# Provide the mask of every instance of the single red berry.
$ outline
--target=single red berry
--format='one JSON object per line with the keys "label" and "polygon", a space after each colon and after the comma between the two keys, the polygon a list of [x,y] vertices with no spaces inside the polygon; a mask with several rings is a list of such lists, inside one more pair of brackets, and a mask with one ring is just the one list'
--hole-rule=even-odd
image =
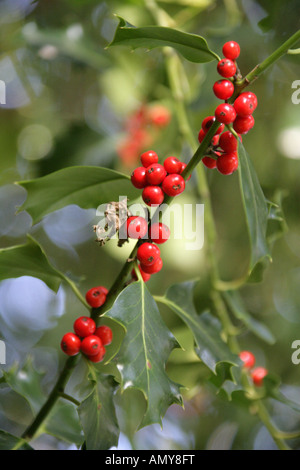
{"label": "single red berry", "polygon": [[147,167],[146,172],[146,179],[148,184],[151,185],[157,186],[161,184],[166,176],[167,176],[167,173],[165,169],[161,164],[155,163]]}
{"label": "single red berry", "polygon": [[155,263],[150,266],[145,266],[141,264],[141,268],[145,273],[150,274],[152,274],[150,275],[158,273],[161,270],[163,266],[163,262],[161,258],[159,258]]}
{"label": "single red berry", "polygon": [[230,124],[235,120],[236,116],[236,112],[233,106],[229,104],[225,103],[221,103],[223,104],[218,105],[215,111],[215,115],[217,120],[222,123],[225,124]]}
{"label": "single red berry", "polygon": [[75,334],[73,333],[68,333],[63,336],[61,343],[61,348],[63,352],[69,356],[74,356],[78,354],[80,352],[81,342],[80,338]]}
{"label": "single red berry", "polygon": [[[102,287],[100,286],[101,287],[96,287],[89,290],[86,294],[86,300],[89,305],[93,308],[98,308],[102,306],[105,303],[106,299],[106,294],[102,291]],[[108,290],[104,288],[106,292]]]}
{"label": "single red berry", "polygon": [[95,336],[99,337],[101,341],[104,346],[111,344],[113,336],[113,334],[111,328],[107,326],[103,325],[99,327],[98,327],[95,332]]}
{"label": "single red berry", "polygon": [[235,110],[238,116],[242,116],[244,117],[249,115],[253,113],[254,111],[254,105],[252,100],[246,96],[241,95],[235,100],[234,105]]}
{"label": "single red berry", "polygon": [[157,163],[158,163],[158,156],[155,151],[150,150],[142,154],[140,158],[141,158],[141,162],[144,167],[146,168],[152,164]]}
{"label": "single red berry", "polygon": [[251,352],[247,351],[242,351],[239,355],[240,358],[244,364],[244,367],[248,369],[252,369],[254,366],[256,361],[255,357]]}
{"label": "single red berry", "polygon": [[238,143],[237,140],[234,135],[230,131],[226,131],[220,136],[219,145],[223,151],[224,150],[226,153],[230,153],[233,152],[237,150]]}
{"label": "single red berry", "polygon": [[150,226],[150,231],[149,229],[150,234],[150,238],[154,243],[159,244],[165,243],[169,238],[170,236],[170,230],[165,224],[161,223],[155,223]]}
{"label": "single red berry", "polygon": [[[202,123],[202,129],[204,133],[204,135],[206,134],[211,126],[216,120],[215,116],[209,116],[205,118]],[[216,131],[215,134],[219,134],[223,132],[224,128],[224,124],[221,124]],[[201,135],[202,141],[203,139]],[[199,136],[198,137],[199,139]]]}
{"label": "single red berry", "polygon": [[[146,273],[142,270],[140,264],[138,267],[141,274],[142,278],[144,282],[148,282],[150,280],[151,276],[151,275]],[[132,269],[131,274],[132,280],[133,278],[136,282],[138,280],[137,273],[136,275],[135,269]]]}
{"label": "single red berry", "polygon": [[203,157],[202,161],[205,166],[210,169],[215,169],[217,165],[217,164],[216,160],[210,157],[206,156],[204,157]]}
{"label": "single red berry", "polygon": [[240,134],[245,134],[254,126],[255,122],[255,121],[252,115],[249,115],[245,117],[239,116],[237,116],[233,123],[233,127],[236,132]]}
{"label": "single red berry", "polygon": [[264,379],[268,374],[268,370],[262,367],[257,367],[259,368],[254,369],[251,374],[253,382],[258,387],[263,385],[263,381]]}
{"label": "single red berry", "polygon": [[136,216],[132,216],[127,219],[127,234],[129,238],[135,239],[139,239],[144,238],[148,231],[148,225],[147,220],[142,217]]}
{"label": "single red berry", "polygon": [[149,119],[150,123],[156,126],[161,128],[166,127],[169,123],[171,119],[171,114],[169,110],[164,106],[160,105],[155,105],[150,108],[147,113],[148,121]]}
{"label": "single red berry", "polygon": [[94,363],[98,363],[102,361],[105,355],[106,351],[104,345],[100,346],[99,352],[96,355],[90,356],[88,354],[87,359]]}
{"label": "single red berry", "polygon": [[98,354],[102,345],[102,343],[99,337],[95,335],[91,335],[87,337],[86,337],[82,340],[81,347],[81,352],[86,355],[89,356],[94,356]]}
{"label": "single red berry", "polygon": [[234,76],[236,72],[236,66],[234,62],[232,60],[228,59],[224,58],[226,59],[223,59],[218,62],[217,69],[218,72],[222,77],[227,78]]}
{"label": "single red berry", "polygon": [[244,96],[251,100],[253,104],[253,112],[256,109],[258,102],[256,95],[252,92],[244,92],[239,96]]}
{"label": "single red berry", "polygon": [[89,317],[82,316],[77,319],[74,323],[74,330],[77,335],[82,338],[87,337],[94,334],[96,327],[94,320]]}
{"label": "single red berry", "polygon": [[172,156],[167,158],[166,158],[164,162],[164,167],[167,173],[170,174],[179,174],[181,170],[181,168],[182,162],[177,158]]}
{"label": "single red berry", "polygon": [[134,187],[141,189],[147,186],[146,173],[146,168],[144,167],[138,167],[132,172],[131,177],[131,181]]}
{"label": "single red berry", "polygon": [[201,128],[198,135],[198,139],[199,143],[203,143],[202,142],[206,134],[206,132],[203,132],[205,131]]}
{"label": "single red berry", "polygon": [[[180,174],[184,171],[187,166],[187,164],[182,162],[181,167],[181,169]],[[187,178],[187,182],[188,181],[190,180],[192,175],[191,175]]]}
{"label": "single red berry", "polygon": [[240,54],[240,47],[238,43],[234,41],[229,41],[224,44],[222,50],[224,56],[228,59],[234,60],[238,58]]}
{"label": "single red berry", "polygon": [[212,145],[216,147],[217,145],[218,147],[219,143],[220,135],[216,135],[212,138],[211,143]]}
{"label": "single red berry", "polygon": [[175,174],[169,174],[164,180],[162,184],[162,188],[165,193],[169,196],[174,197],[180,194],[184,191],[185,187],[185,181],[181,175]]}
{"label": "single red berry", "polygon": [[146,242],[139,246],[137,253],[137,257],[141,264],[146,265],[151,265],[155,263],[160,256],[160,250],[156,245],[151,243]]}
{"label": "single red berry", "polygon": [[224,175],[230,175],[235,171],[237,170],[238,166],[238,157],[236,152],[231,152],[233,153],[225,153],[219,156],[218,160],[217,161],[217,168],[220,173]]}
{"label": "single red berry", "polygon": [[222,80],[217,80],[213,86],[213,91],[216,97],[222,100],[226,100],[230,98],[233,94],[234,90],[234,86],[232,82],[228,80],[224,79]]}
{"label": "single red berry", "polygon": [[142,197],[145,203],[149,206],[162,204],[164,199],[164,194],[162,190],[159,186],[148,186],[143,190]]}

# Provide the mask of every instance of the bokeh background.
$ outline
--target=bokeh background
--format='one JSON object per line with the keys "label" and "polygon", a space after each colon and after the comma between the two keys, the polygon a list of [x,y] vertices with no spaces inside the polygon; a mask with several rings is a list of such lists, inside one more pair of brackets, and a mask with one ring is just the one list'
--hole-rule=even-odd
{"label": "bokeh background", "polygon": [[[25,242],[28,230],[41,243],[52,263],[78,283],[83,293],[92,286],[102,284],[110,287],[131,248],[118,249],[113,241],[101,249],[95,242],[92,226],[96,219],[95,209],[83,210],[74,205],[48,216],[33,229],[28,213],[14,214],[26,197],[26,192],[13,182],[38,177],[69,166],[78,165],[104,166],[128,173],[138,164],[138,154],[150,148],[156,150],[161,159],[173,154],[187,162],[192,155],[189,146],[181,139],[163,57],[161,50],[131,52],[126,48],[104,49],[112,39],[118,22],[114,14],[122,16],[136,26],[155,24],[142,0],[40,0],[1,0],[0,5],[0,79],[6,83],[6,103],[0,106],[0,249]],[[272,67],[250,88],[258,95],[259,105],[255,113],[256,126],[242,141],[253,161],[266,196],[282,203],[288,229],[274,245],[273,262],[266,271],[263,283],[249,285],[241,289],[245,304],[252,315],[267,324],[276,339],[275,345],[268,345],[245,331],[240,343],[255,353],[260,363],[281,376],[286,394],[300,403],[300,365],[291,364],[292,342],[300,337],[300,91],[292,103],[293,83],[300,78],[299,55],[289,55]],[[171,377],[187,385],[185,411],[173,405],[165,416],[163,431],[156,425],[133,434],[145,405],[141,394],[130,391],[116,398],[122,430],[120,449],[272,449],[274,444],[265,428],[242,407],[217,396],[214,387],[204,384],[209,374],[193,355],[191,337],[177,318],[162,309],[165,321],[186,348],[185,352],[176,352],[170,358],[168,370]],[[204,36],[213,50],[220,54],[223,42],[232,39],[241,44],[240,69],[245,74],[266,57],[299,27],[300,0],[163,0],[159,3],[176,22],[178,28]],[[37,366],[47,371],[46,386],[50,384],[64,358],[59,349],[59,338],[82,312],[81,305],[67,288],[61,288],[56,296],[39,279],[25,278],[0,282],[0,336],[7,344],[7,368],[16,361],[22,364],[28,354],[33,355]],[[237,176],[225,177],[211,170],[208,176],[218,234],[216,250],[224,280],[235,279],[244,273],[249,255],[248,237],[243,216]],[[164,270],[149,281],[150,292],[161,295],[173,283],[200,277],[203,282],[198,302],[206,302],[205,283],[206,269],[203,251],[186,251],[184,241],[172,240],[163,247]],[[213,113],[217,102],[212,91],[213,82],[218,79],[215,63],[193,64],[183,60],[185,101],[188,108],[193,132],[197,136],[203,117]],[[21,431],[28,420],[29,410],[24,400],[2,385],[0,389],[0,427],[16,434]],[[274,420],[287,430],[300,425],[299,415],[274,401],[271,405]],[[180,202],[200,203],[195,175]],[[68,445],[51,437],[41,437],[35,442],[36,447],[66,449]]]}

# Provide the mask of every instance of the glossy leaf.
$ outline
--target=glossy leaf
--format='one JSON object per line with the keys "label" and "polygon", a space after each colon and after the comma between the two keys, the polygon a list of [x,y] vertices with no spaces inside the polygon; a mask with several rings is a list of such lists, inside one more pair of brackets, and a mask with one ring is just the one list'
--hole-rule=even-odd
{"label": "glossy leaf", "polygon": [[109,169],[96,167],[69,167],[34,180],[19,182],[18,184],[25,188],[28,194],[27,199],[20,210],[26,210],[31,216],[35,224],[45,216],[68,205],[75,204],[85,209],[92,208],[96,208],[100,205],[113,201],[118,201],[120,196],[127,196],[130,200],[140,195],[139,193],[132,185],[129,177],[118,172]]}
{"label": "glossy leaf", "polygon": [[130,285],[119,295],[111,309],[105,315],[121,324],[126,330],[126,334],[117,355],[114,359],[122,378],[121,389],[134,388],[140,390],[145,396],[147,403],[147,409],[140,427],[155,423],[160,423],[166,411],[173,403],[182,404],[179,385],[170,380],[166,373],[165,366],[171,351],[179,345],[162,320],[156,303],[143,282],[137,282]]}
{"label": "glossy leaf", "polygon": [[165,296],[158,299],[165,304],[179,316],[182,320],[190,329],[193,333],[196,345],[196,353],[209,369],[216,373],[216,368],[219,363],[224,362],[234,365],[239,365],[239,360],[230,350],[225,342],[221,338],[220,334],[222,329],[220,322],[207,311],[199,315],[194,307],[193,294],[196,282],[186,282],[181,284],[177,284],[170,287]]}
{"label": "glossy leaf", "polygon": [[16,278],[23,276],[31,276],[41,279],[50,288],[54,291],[57,292],[63,277],[56,269],[51,266],[44,252],[40,246],[32,237],[28,237],[28,240],[26,244],[4,249],[0,249],[0,281],[5,279]]}
{"label": "glossy leaf", "polygon": [[213,52],[208,46],[206,40],[202,37],[194,34],[186,33],[170,28],[158,26],[149,26],[138,28],[133,26],[120,17],[119,17],[119,24],[113,40],[109,46],[129,46],[134,49],[139,48],[143,48],[152,49],[156,47],[162,47],[167,46],[175,48],[183,57],[192,62],[201,63],[219,59],[218,55]]}
{"label": "glossy leaf", "polygon": [[246,217],[251,248],[250,262],[248,274],[250,275],[254,269],[258,267],[257,265],[265,262],[271,259],[270,251],[267,241],[268,205],[262,190],[256,173],[250,158],[241,143],[239,143],[239,174],[241,194]]}
{"label": "glossy leaf", "polygon": [[275,344],[275,338],[268,328],[262,323],[254,318],[248,313],[243,304],[239,294],[237,291],[228,291],[223,293],[223,296],[232,313],[239,320],[251,331],[257,336],[269,344]]}
{"label": "glossy leaf", "polygon": [[93,388],[88,396],[81,404],[78,409],[79,416],[85,437],[86,446],[86,450],[106,450],[118,444],[119,432],[119,428],[116,416],[113,398],[116,385],[113,378],[100,372],[96,367],[89,365],[89,374],[88,379],[91,383]]}
{"label": "glossy leaf", "polygon": [[32,447],[23,440],[5,431],[0,430],[0,451],[4,450],[21,450],[23,451],[34,450]]}

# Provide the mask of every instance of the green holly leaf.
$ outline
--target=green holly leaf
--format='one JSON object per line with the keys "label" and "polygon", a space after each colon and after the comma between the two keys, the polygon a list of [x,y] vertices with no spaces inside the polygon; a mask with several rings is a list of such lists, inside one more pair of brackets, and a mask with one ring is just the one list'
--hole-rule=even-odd
{"label": "green holly leaf", "polygon": [[89,394],[81,404],[78,409],[81,424],[84,432],[86,445],[86,450],[106,450],[118,444],[119,432],[119,428],[116,416],[113,398],[115,389],[117,384],[111,376],[104,374],[91,364],[88,364],[89,370],[88,380],[90,381],[92,388]]}
{"label": "green holly leaf", "polygon": [[267,227],[269,210],[267,202],[261,187],[256,173],[250,158],[240,142],[238,147],[239,159],[239,176],[242,199],[246,217],[251,248],[251,251],[248,275],[252,275],[251,281],[261,280],[262,271],[271,259],[270,251],[267,240]]}
{"label": "green holly leaf", "polygon": [[27,451],[30,450],[34,450],[33,448],[22,439],[11,434],[5,431],[0,430],[0,450],[23,450]]}
{"label": "green holly leaf", "polygon": [[219,363],[226,362],[232,365],[239,365],[240,361],[230,350],[227,345],[222,339],[220,335],[222,328],[220,322],[207,311],[199,315],[195,309],[193,297],[196,282],[190,281],[183,283],[174,285],[169,288],[164,297],[159,297],[158,300],[166,305],[180,317],[182,321],[186,324],[193,333],[196,345],[196,352],[199,357],[213,373],[216,373],[216,368]]}
{"label": "green holly leaf", "polygon": [[63,274],[51,266],[44,252],[41,247],[32,237],[28,236],[28,240],[26,244],[8,248],[0,249],[0,281],[5,279],[16,278],[23,276],[30,276],[35,277],[43,281],[51,289],[56,292],[57,292],[63,278],[65,278]]}
{"label": "green holly leaf", "polygon": [[186,59],[192,62],[201,63],[219,59],[218,55],[209,48],[206,41],[203,37],[197,35],[184,32],[170,28],[158,26],[149,26],[138,28],[133,26],[121,17],[118,16],[119,20],[119,24],[113,40],[108,46],[129,46],[135,49],[140,47],[150,49],[167,46],[174,48]]}
{"label": "green holly leaf", "polygon": [[125,328],[126,333],[119,351],[114,359],[122,378],[121,389],[134,388],[140,390],[146,398],[147,408],[140,427],[155,423],[161,423],[166,410],[174,403],[182,405],[182,399],[180,393],[180,386],[169,379],[165,369],[166,363],[172,350],[179,345],[162,320],[158,308],[145,283],[140,281],[132,284],[125,288],[117,298],[113,306],[105,315],[119,323]]}
{"label": "green holly leaf", "polygon": [[129,177],[118,172],[109,169],[96,167],[83,167],[71,167],[63,169],[40,178],[29,181],[18,182],[18,184],[25,188],[27,192],[27,199],[19,211],[25,210],[31,215],[34,224],[38,222],[45,216],[50,213],[72,204],[75,204],[85,209],[92,208],[96,208],[100,205],[113,201],[118,201],[120,196],[127,196],[130,200],[139,196],[138,190],[133,187]]}
{"label": "green holly leaf", "polygon": [[[45,374],[35,369],[30,356],[21,370],[16,365],[7,372],[4,372],[5,381],[14,391],[25,399],[30,405],[33,415],[35,417],[46,401],[48,396],[42,388],[41,384]],[[73,443],[80,445],[83,441],[83,437],[75,405],[66,401],[61,398],[56,404],[51,412],[46,419],[41,430],[42,433],[46,433],[52,435],[69,443]]]}

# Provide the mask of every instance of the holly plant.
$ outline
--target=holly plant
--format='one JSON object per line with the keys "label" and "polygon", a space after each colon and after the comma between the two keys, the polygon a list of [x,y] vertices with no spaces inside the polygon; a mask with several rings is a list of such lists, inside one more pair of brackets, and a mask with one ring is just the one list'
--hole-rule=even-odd
{"label": "holly plant", "polygon": [[[148,13],[149,23],[137,27],[119,15],[112,42],[106,44],[106,59],[129,49],[134,55],[155,49],[155,59],[166,68],[165,86],[157,84],[163,94],[167,85],[174,104],[172,112],[162,105],[150,108],[145,104],[127,121],[126,136],[117,149],[125,167],[123,172],[106,167],[69,165],[36,178],[16,182],[26,190],[26,200],[18,212],[25,211],[31,216],[33,225],[25,243],[0,249],[0,280],[30,276],[39,279],[55,293],[63,286],[71,292],[82,311],[76,320],[65,316],[65,332],[56,339],[57,352],[64,363],[45,393],[43,382],[47,375],[38,370],[30,355],[22,363],[3,370],[0,386],[24,397],[24,429],[21,435],[13,435],[7,429],[0,431],[0,449],[32,450],[39,436],[48,434],[84,450],[104,450],[118,445],[120,433],[124,426],[120,405],[128,390],[135,391],[141,413],[133,419],[132,434],[142,428],[155,424],[162,424],[165,415],[172,404],[179,408],[195,399],[202,388],[207,388],[222,400],[223,406],[239,406],[258,423],[262,423],[279,449],[291,449],[300,437],[298,429],[281,429],[271,414],[270,402],[277,402],[299,412],[300,406],[283,395],[279,378],[254,352],[243,347],[243,338],[247,332],[272,345],[274,338],[268,327],[249,313],[240,291],[246,284],[263,280],[264,273],[271,261],[274,241],[286,230],[279,199],[272,201],[266,198],[243,141],[257,132],[255,125],[255,109],[264,106],[264,97],[253,91],[252,84],[263,74],[272,73],[272,67],[300,41],[300,31],[295,32],[259,64],[242,75],[239,64],[248,60],[233,34],[225,40],[221,50],[213,51],[205,38],[193,32],[183,31],[172,16],[154,0],[144,0],[143,4]],[[86,292],[81,280],[59,269],[47,254],[47,247],[35,237],[35,230],[47,216],[71,205],[84,209],[103,208],[101,220],[90,228],[97,246],[98,285],[90,285]],[[168,262],[164,260],[164,250],[182,220],[175,217],[173,231],[164,217],[188,189],[196,191],[204,209],[204,239],[205,275],[199,272],[199,277],[168,285],[166,292],[153,292],[152,280],[164,275]],[[231,191],[227,181],[237,178],[239,182],[239,195],[245,218],[245,244],[249,242],[247,267],[239,278],[227,282],[221,277],[216,250],[218,241],[217,216],[213,211],[213,193],[210,187],[211,178],[217,173],[223,179],[224,191]],[[197,122],[191,121],[185,100],[184,75],[189,73],[189,63],[205,69],[205,81],[215,102],[214,112]],[[157,131],[169,125],[171,119],[177,123],[177,132],[183,145],[183,155],[162,155],[152,139],[148,145],[145,133],[152,125]],[[123,259],[123,267],[109,286],[102,265],[103,252],[110,244]],[[172,375],[172,365],[185,347],[197,373],[192,387],[184,373]],[[27,29],[24,34],[31,45],[56,44],[52,36],[44,37],[41,31]],[[169,317],[176,318],[181,332],[178,336],[168,323]],[[158,65],[154,59],[144,73],[151,74]],[[97,67],[91,50],[84,60]],[[131,255],[122,254],[129,241],[132,246]],[[185,346],[184,335],[192,339],[192,346]],[[185,256],[179,251],[172,256],[179,258]],[[62,53],[72,54],[71,46]],[[275,220],[277,229],[269,230]],[[125,397],[122,406],[126,410]]]}

